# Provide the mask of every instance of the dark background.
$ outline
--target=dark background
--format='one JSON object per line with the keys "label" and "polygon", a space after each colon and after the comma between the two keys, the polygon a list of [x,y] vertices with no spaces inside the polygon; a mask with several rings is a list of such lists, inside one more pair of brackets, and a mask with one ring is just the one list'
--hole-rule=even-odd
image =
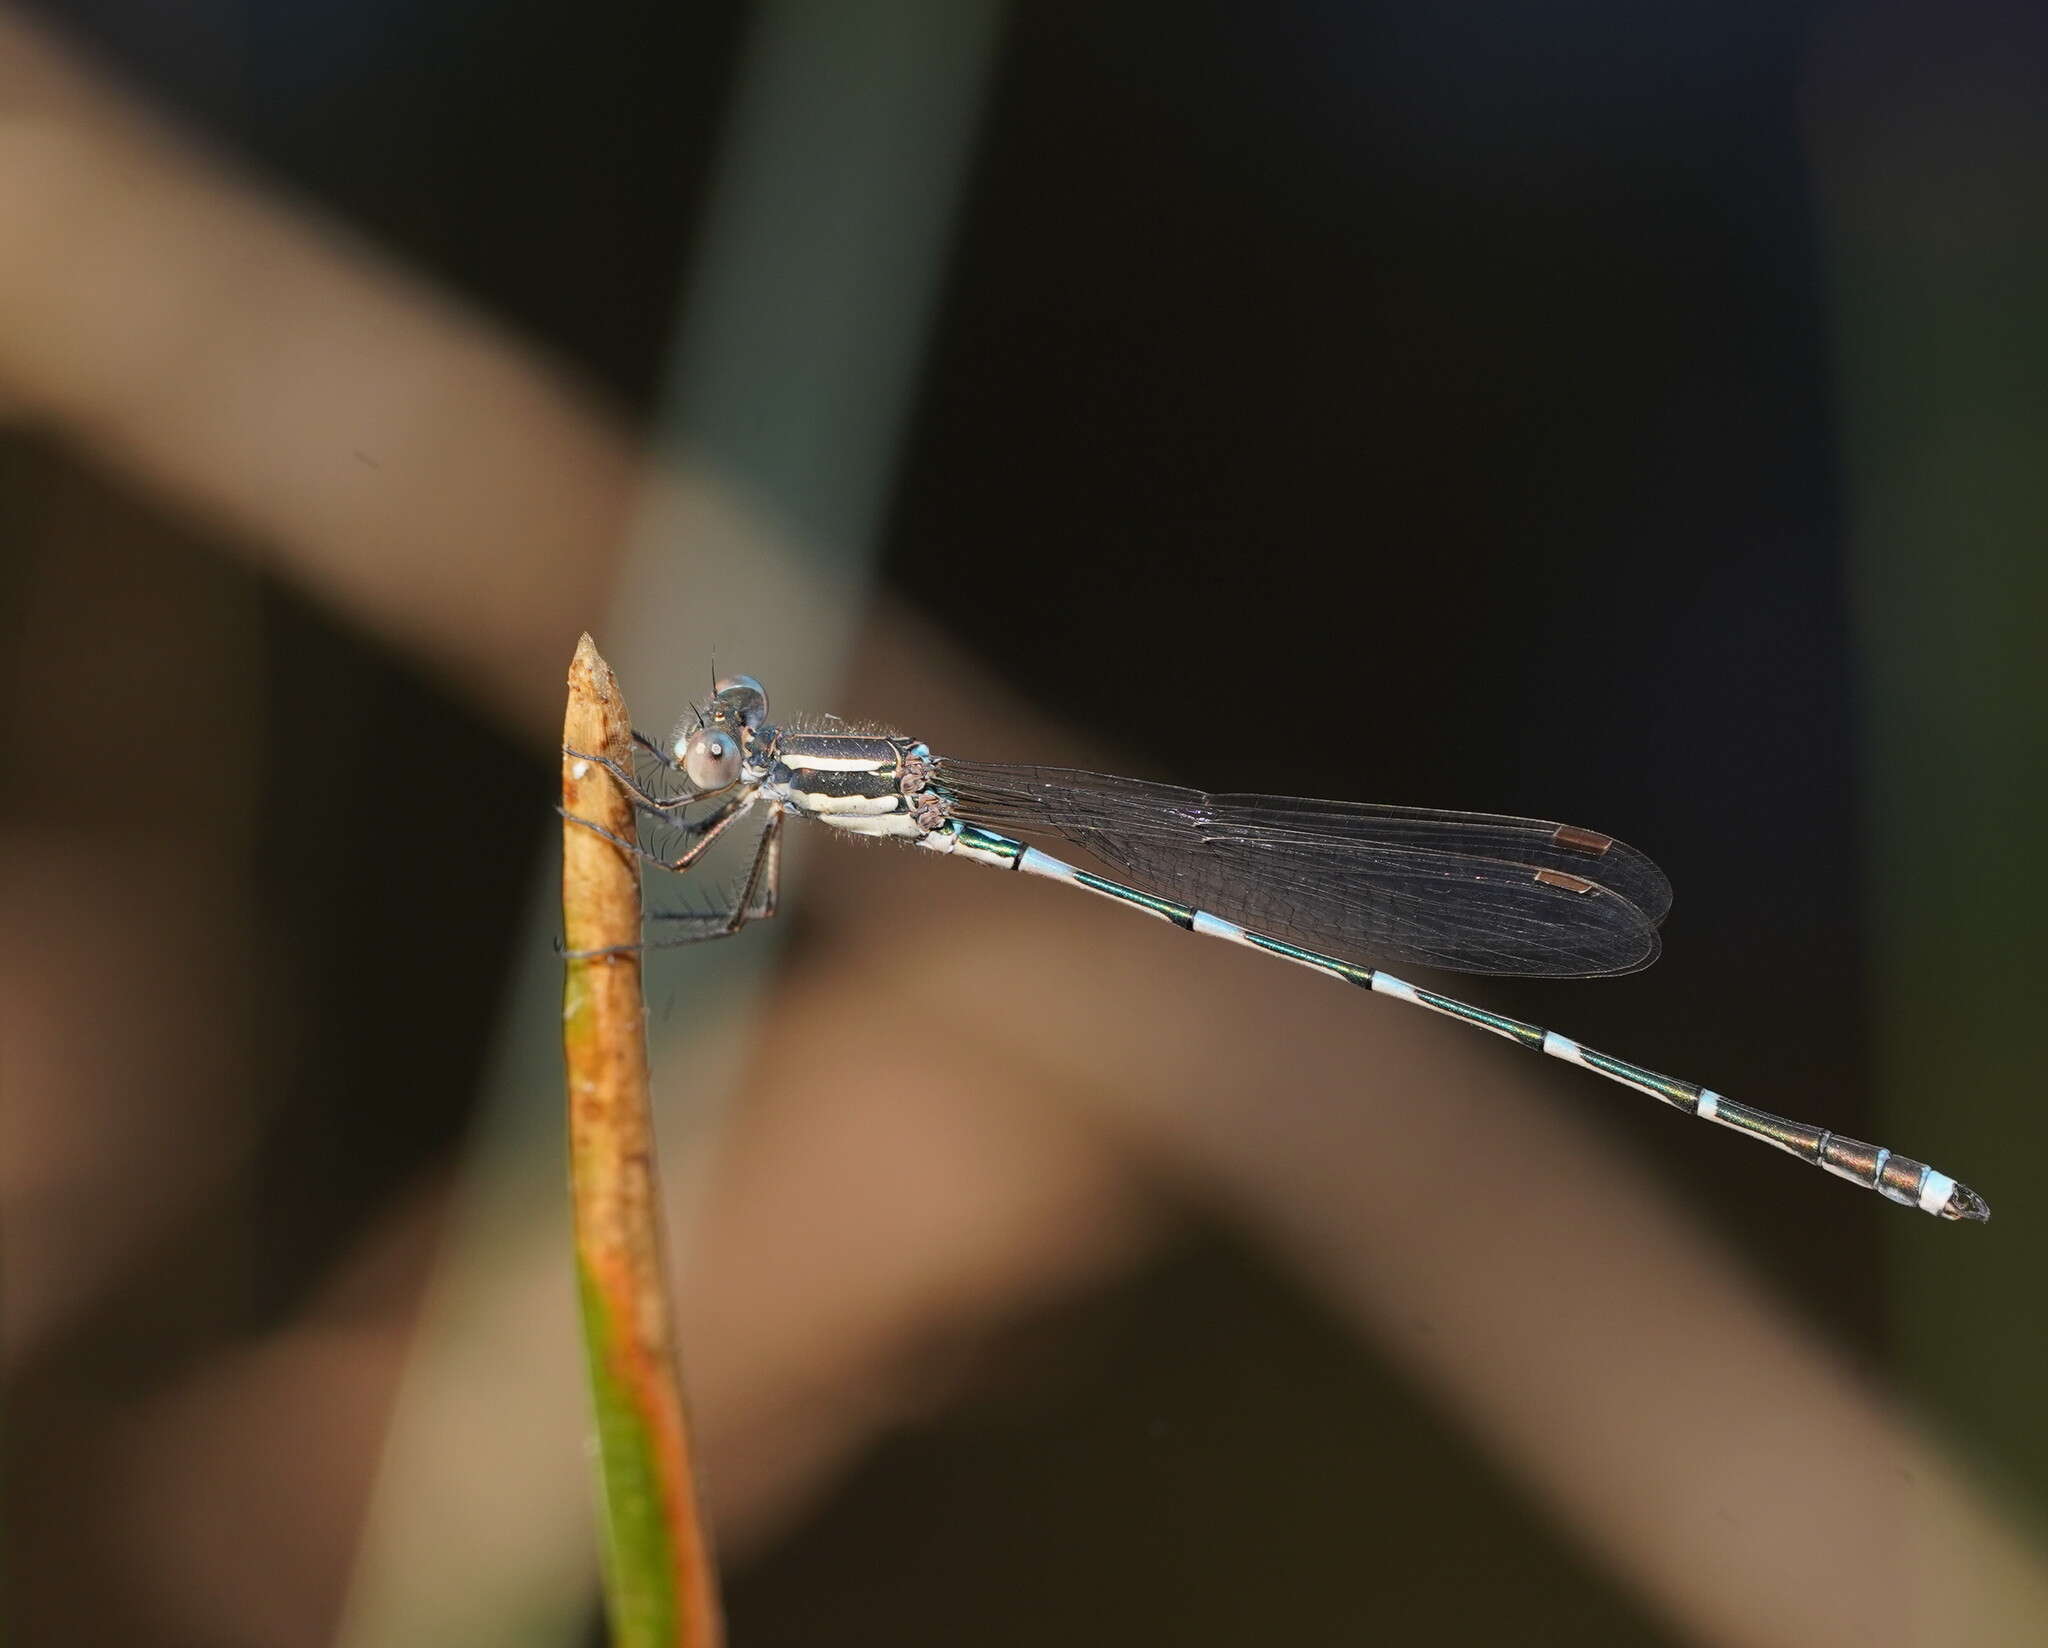
{"label": "dark background", "polygon": [[[1734,1093],[1800,1092],[1800,1111],[1881,1138],[1869,1109],[1859,748],[1832,335],[1807,135],[1818,6],[1044,3],[1011,13],[885,543],[885,577],[1036,702],[1190,783],[1562,816],[1627,838],[1664,863],[1679,892],[1656,970],[1609,984],[1503,988],[1508,1009]],[[873,1456],[800,1531],[734,1578],[735,1642],[1351,1641],[1427,1630],[1447,1640],[1654,1642],[1662,1635],[1407,1386],[1226,1232],[1207,1231],[1120,1296],[1021,1335],[1023,1373]],[[52,7],[162,100],[553,349],[650,417],[744,20],[742,7],[595,0],[573,7],[432,0],[125,7]],[[111,1300],[102,1344],[77,1343],[49,1379],[93,1365],[134,1381],[289,1314],[376,1202],[448,1156],[462,1134],[494,1005],[477,970],[472,1032],[443,1035],[436,1102],[394,1118],[362,1103],[429,954],[360,966],[416,891],[370,863],[381,820],[364,779],[390,738],[420,729],[465,751],[438,782],[451,812],[542,782],[530,758],[293,594],[262,587],[274,709],[259,759],[303,796],[267,844],[270,928],[296,1008],[272,1050],[280,1102],[254,1174],[263,1241],[208,1312],[148,1331]],[[1886,1206],[1791,1172],[1736,1173],[1651,1106],[1584,1095],[1801,1307],[1868,1359],[1887,1357]],[[447,863],[484,946],[510,943],[540,836],[508,828]],[[1334,1474],[1358,1497],[1401,1496],[1361,1547],[1340,1517],[1285,1513]],[[134,1285],[151,1299],[188,1287],[219,1235],[199,1230]],[[16,446],[18,488],[85,485],[53,451]]]}

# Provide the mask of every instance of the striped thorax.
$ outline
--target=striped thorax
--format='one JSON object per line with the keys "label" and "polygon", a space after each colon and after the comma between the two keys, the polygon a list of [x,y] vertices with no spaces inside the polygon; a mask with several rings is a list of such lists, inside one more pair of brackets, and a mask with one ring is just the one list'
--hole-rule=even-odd
{"label": "striped thorax", "polygon": [[944,820],[943,804],[929,788],[929,751],[923,744],[897,737],[783,732],[772,737],[763,753],[759,792],[762,798],[847,833],[917,840],[937,829]]}

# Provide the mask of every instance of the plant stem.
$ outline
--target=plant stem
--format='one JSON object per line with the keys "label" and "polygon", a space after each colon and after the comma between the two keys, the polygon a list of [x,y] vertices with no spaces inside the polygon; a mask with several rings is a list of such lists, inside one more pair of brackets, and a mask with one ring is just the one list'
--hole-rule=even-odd
{"label": "plant stem", "polygon": [[[583,1328],[599,1437],[607,1601],[615,1648],[719,1648],[723,1633],[709,1541],[693,1479],[692,1452],[666,1277],[650,1101],[640,954],[629,951],[567,961],[564,1002],[570,1177]],[[637,945],[642,932],[638,863],[595,833],[564,821],[563,909],[566,946],[571,952]],[[609,755],[630,768],[630,720],[611,671],[586,633],[569,670],[564,746]],[[604,769],[589,761],[564,756],[561,805],[628,840],[635,839],[633,808]]]}

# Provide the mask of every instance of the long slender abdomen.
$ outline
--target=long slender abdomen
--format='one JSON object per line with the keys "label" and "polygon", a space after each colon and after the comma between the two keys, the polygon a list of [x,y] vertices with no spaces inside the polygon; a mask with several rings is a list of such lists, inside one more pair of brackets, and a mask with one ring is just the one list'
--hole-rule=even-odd
{"label": "long slender abdomen", "polygon": [[1974,1191],[1926,1164],[1895,1152],[1730,1100],[1717,1093],[1584,1046],[1556,1032],[1413,985],[1389,974],[1264,935],[1202,910],[1081,869],[1008,837],[955,818],[919,841],[922,846],[1079,887],[1199,934],[1228,940],[1434,1012],[1583,1068],[1679,1109],[1768,1144],[1897,1202],[1949,1220],[1988,1220],[1989,1206]]}

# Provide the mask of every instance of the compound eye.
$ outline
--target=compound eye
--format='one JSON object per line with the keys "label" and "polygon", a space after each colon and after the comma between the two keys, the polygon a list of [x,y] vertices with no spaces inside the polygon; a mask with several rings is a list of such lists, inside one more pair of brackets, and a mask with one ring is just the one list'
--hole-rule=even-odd
{"label": "compound eye", "polygon": [[742,757],[737,737],[729,731],[714,727],[698,730],[689,740],[685,748],[682,765],[689,780],[700,792],[711,792],[730,787],[740,776]]}
{"label": "compound eye", "polygon": [[749,676],[735,675],[722,678],[715,684],[714,695],[730,707],[738,720],[751,729],[759,728],[765,722],[768,706],[765,690],[757,680]]}

